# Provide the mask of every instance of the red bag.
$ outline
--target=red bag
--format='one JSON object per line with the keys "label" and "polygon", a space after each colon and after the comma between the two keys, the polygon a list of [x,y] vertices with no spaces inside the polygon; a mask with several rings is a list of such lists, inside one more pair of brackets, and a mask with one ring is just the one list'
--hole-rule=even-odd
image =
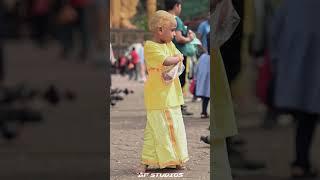
{"label": "red bag", "polygon": [[195,95],[195,91],[196,83],[194,78],[193,78],[190,84],[189,89],[190,93],[194,95]]}
{"label": "red bag", "polygon": [[268,90],[271,80],[272,76],[271,67],[270,56],[269,52],[266,52],[264,57],[263,62],[258,68],[258,75],[256,85],[256,93],[259,100],[263,103],[267,105],[267,102]]}

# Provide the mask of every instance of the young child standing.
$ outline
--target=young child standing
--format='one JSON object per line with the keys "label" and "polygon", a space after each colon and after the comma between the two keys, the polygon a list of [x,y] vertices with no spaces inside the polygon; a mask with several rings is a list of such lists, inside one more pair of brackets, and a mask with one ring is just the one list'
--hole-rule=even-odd
{"label": "young child standing", "polygon": [[[196,69],[195,76],[196,83],[195,93],[197,97],[201,97],[202,99],[202,107],[201,118],[208,118],[209,116],[207,112],[207,108],[210,100],[210,41],[208,41],[204,47],[208,50],[200,56]],[[210,40],[208,37],[206,40]]]}
{"label": "young child standing", "polygon": [[144,49],[145,61],[148,73],[148,77],[144,89],[144,98],[147,115],[147,121],[144,133],[144,142],[142,152],[141,163],[138,169],[138,173],[145,172],[148,166],[153,166],[161,168],[174,167],[178,169],[184,169],[184,163],[189,159],[187,145],[186,133],[180,106],[184,103],[182,91],[178,76],[168,83],[164,81],[162,74],[164,70],[179,63],[183,60],[183,56],[180,51],[176,48],[172,41],[174,37],[177,24],[174,16],[167,12],[159,9],[149,21],[149,28],[153,35],[153,40],[145,42]]}

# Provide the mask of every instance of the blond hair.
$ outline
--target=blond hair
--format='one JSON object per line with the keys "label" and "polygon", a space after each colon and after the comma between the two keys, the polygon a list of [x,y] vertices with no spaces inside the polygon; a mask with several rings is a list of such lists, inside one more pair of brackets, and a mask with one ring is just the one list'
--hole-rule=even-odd
{"label": "blond hair", "polygon": [[168,25],[170,23],[176,23],[175,16],[171,14],[166,11],[162,10],[157,10],[150,19],[149,22],[149,30],[152,32],[156,32],[157,28],[164,27]]}

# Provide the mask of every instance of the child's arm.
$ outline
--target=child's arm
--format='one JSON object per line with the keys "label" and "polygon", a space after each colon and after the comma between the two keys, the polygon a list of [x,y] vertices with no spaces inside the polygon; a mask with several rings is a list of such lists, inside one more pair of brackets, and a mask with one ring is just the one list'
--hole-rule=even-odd
{"label": "child's arm", "polygon": [[178,63],[183,60],[183,56],[181,55],[177,55],[173,56],[167,57],[163,63],[164,66],[169,66],[174,65]]}

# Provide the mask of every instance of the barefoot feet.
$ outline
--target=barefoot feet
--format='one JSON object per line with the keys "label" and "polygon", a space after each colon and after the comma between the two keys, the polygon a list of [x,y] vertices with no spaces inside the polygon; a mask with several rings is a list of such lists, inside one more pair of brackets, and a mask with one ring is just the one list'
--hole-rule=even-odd
{"label": "barefoot feet", "polygon": [[135,172],[138,174],[147,172],[146,171],[148,166],[143,164],[140,164],[136,167]]}

